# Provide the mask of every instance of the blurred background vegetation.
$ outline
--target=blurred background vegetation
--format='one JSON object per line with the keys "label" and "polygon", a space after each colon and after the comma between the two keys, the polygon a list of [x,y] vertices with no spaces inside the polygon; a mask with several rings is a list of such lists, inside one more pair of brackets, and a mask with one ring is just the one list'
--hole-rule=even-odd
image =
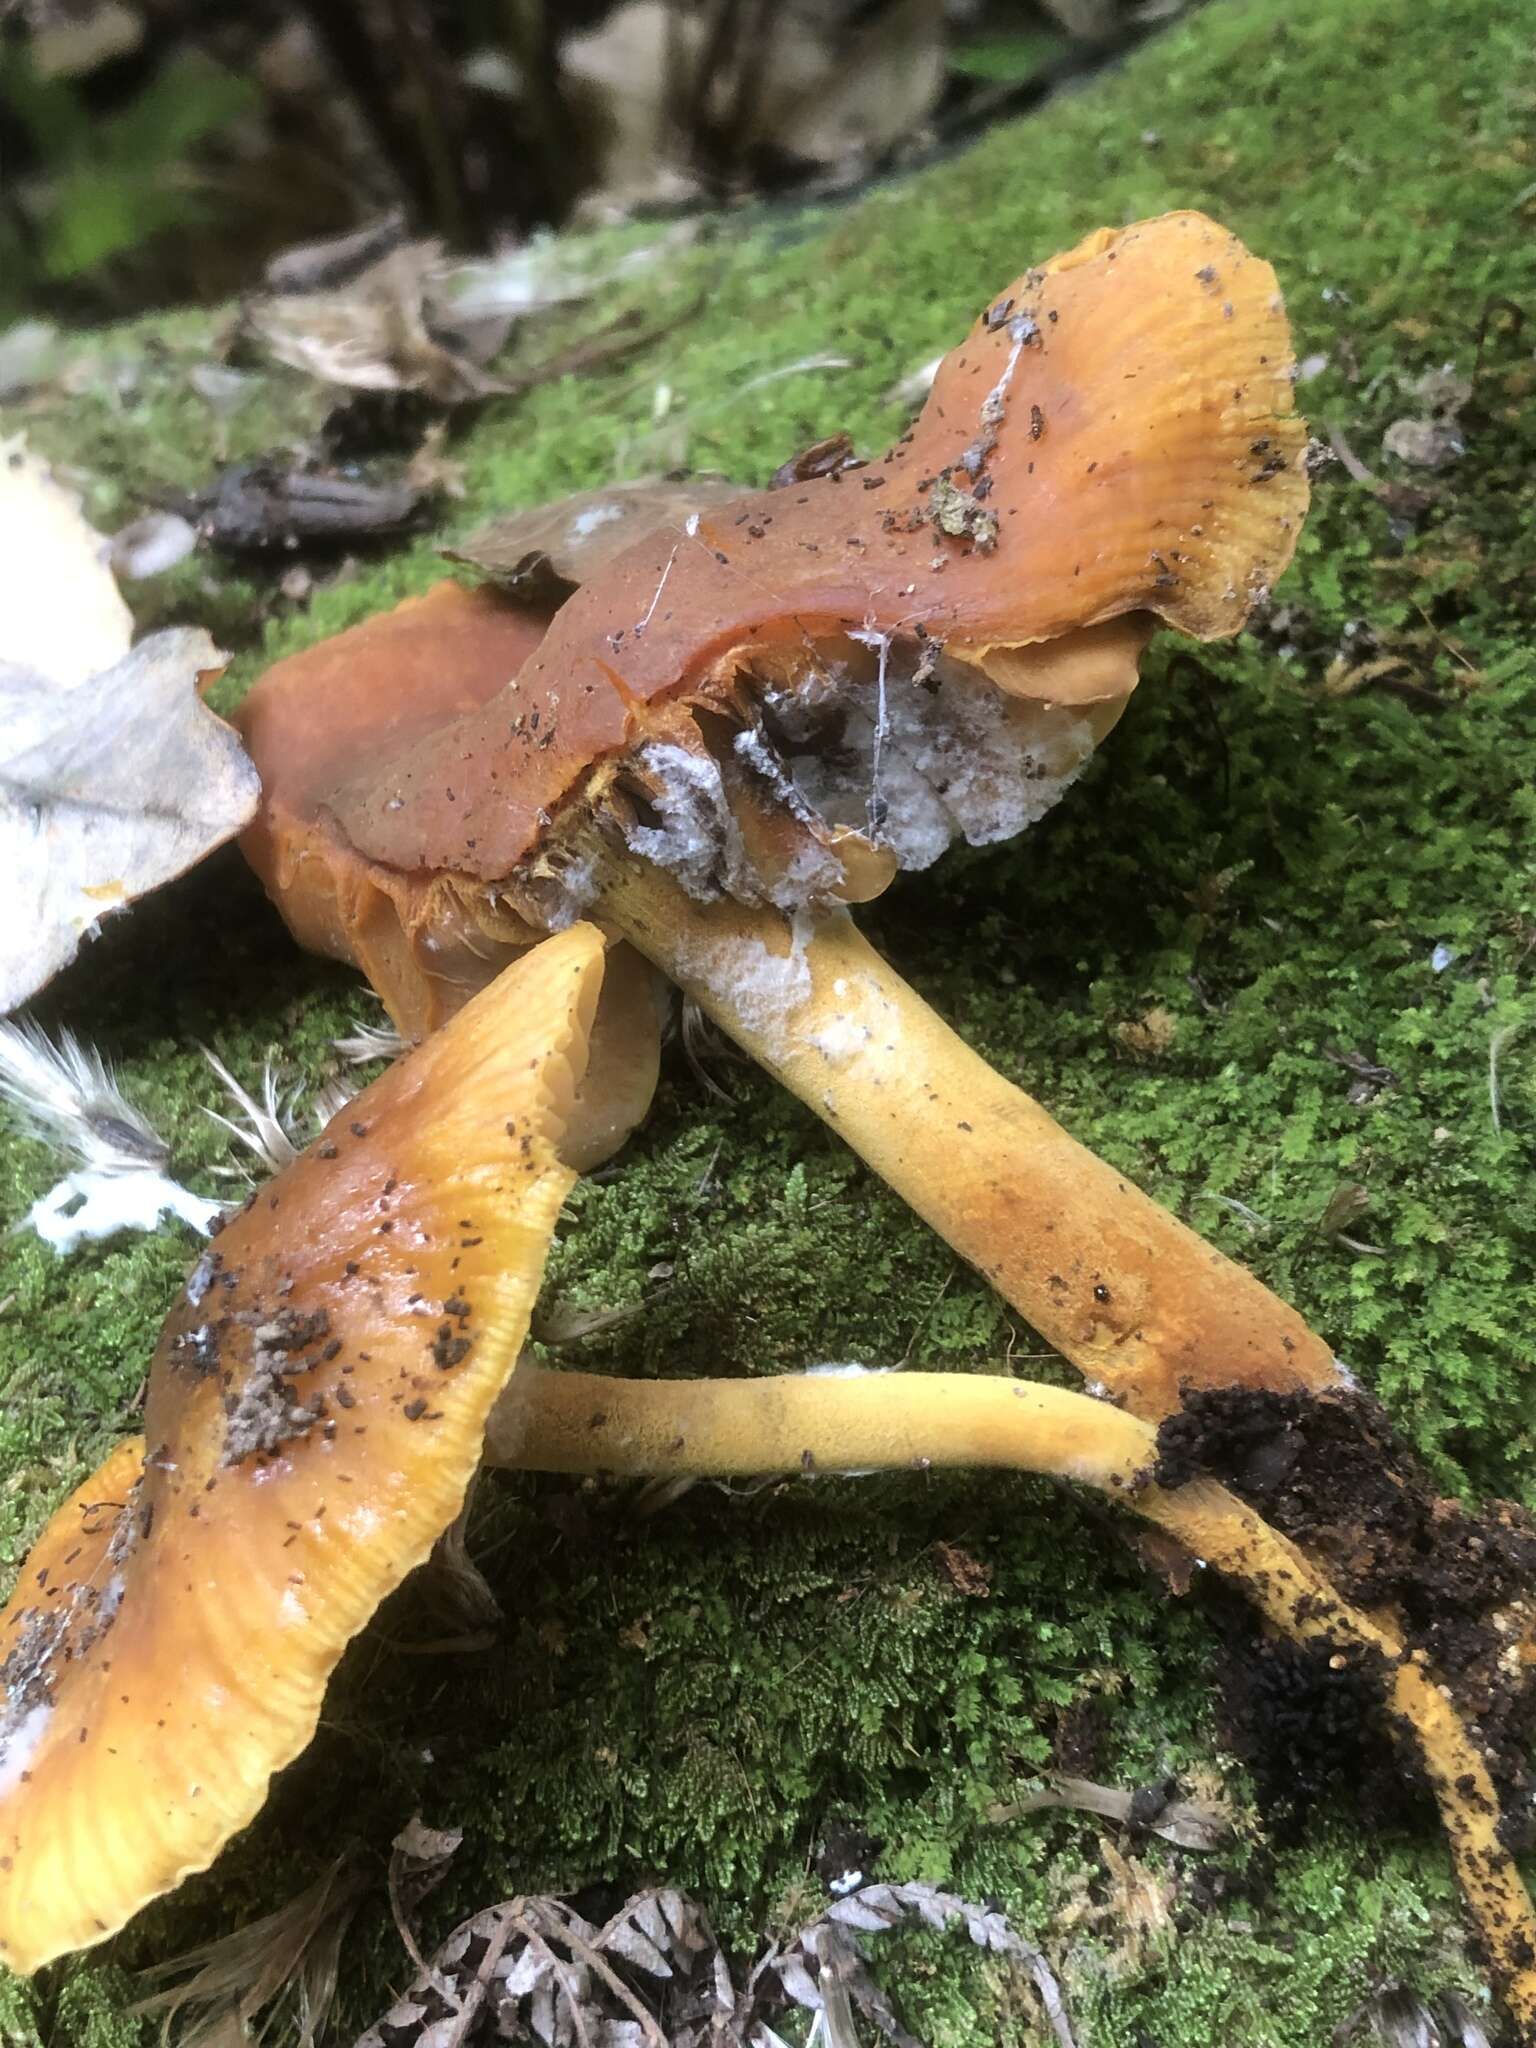
{"label": "blurred background vegetation", "polygon": [[1176,11],[1174,0],[578,0],[249,0],[237,7],[172,0],[0,0],[0,322],[42,317],[78,325],[171,303],[217,303],[256,283],[277,252],[397,213],[404,227],[468,252],[504,249],[541,229],[733,205],[769,193],[836,190],[960,140],[992,117],[1018,111],[1114,57]]}

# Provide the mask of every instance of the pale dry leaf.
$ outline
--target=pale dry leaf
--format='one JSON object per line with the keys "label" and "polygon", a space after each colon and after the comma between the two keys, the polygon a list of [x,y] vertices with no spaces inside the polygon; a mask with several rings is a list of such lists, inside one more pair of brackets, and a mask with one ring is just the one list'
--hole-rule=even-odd
{"label": "pale dry leaf", "polygon": [[418,1968],[425,1968],[410,1925],[422,1901],[445,1878],[463,1840],[463,1829],[435,1829],[425,1826],[419,1814],[412,1817],[393,1840],[388,1871],[388,1888],[392,1913],[402,1940]]}
{"label": "pale dry leaf", "polygon": [[102,917],[182,873],[249,823],[260,797],[259,779],[233,731],[204,706],[198,693],[199,678],[222,668],[224,659],[202,629],[174,628],[151,636],[89,681],[64,690],[37,670],[0,663],[0,856],[8,884],[0,917],[0,1014],[17,1007],[71,960]]}
{"label": "pale dry leaf", "polygon": [[631,0],[611,12],[596,28],[568,37],[561,49],[564,94],[591,156],[591,186],[581,202],[582,218],[598,219],[689,201],[700,193],[697,181],[677,160],[679,142],[672,113],[681,82],[692,75],[707,28],[703,13],[671,7],[666,0]]}
{"label": "pale dry leaf", "polygon": [[765,1947],[739,1989],[703,1909],[673,1888],[634,1895],[600,1930],[556,1897],[521,1897],[482,1912],[455,1928],[391,2011],[355,2043],[358,2048],[484,2048],[494,2041],[533,2039],[564,2048],[773,2048],[783,2040],[771,2021],[795,2004],[817,2016],[810,2036],[831,2048],[857,2048],[859,2017],[868,2018],[893,2048],[921,2048],[871,1973],[860,1939],[915,1919],[941,1932],[959,1922],[977,1947],[1029,1970],[1056,2048],[1074,2048],[1074,2037],[1054,1976],[1042,1954],[1014,1931],[1001,1913],[927,1885],[871,1885],[806,1924],[787,1945]]}
{"label": "pale dry leaf", "polygon": [[1431,419],[1407,417],[1395,420],[1383,435],[1383,449],[1386,454],[1408,465],[1434,470],[1445,468],[1459,460],[1466,453],[1466,439],[1455,419]]}
{"label": "pale dry leaf", "polygon": [[762,32],[723,49],[704,10],[680,10],[661,0],[628,0],[592,31],[568,39],[561,53],[568,98],[592,154],[591,187],[580,204],[584,217],[605,218],[689,204],[701,191],[688,151],[688,122],[678,120],[679,106],[693,106],[702,128],[728,137],[733,153],[818,166],[860,164],[914,138],[945,83],[946,18],[943,0],[902,0],[871,11],[850,31],[836,32],[817,7],[782,3],[768,12]]}
{"label": "pale dry leaf", "polygon": [[70,690],[122,659],[131,643],[132,619],[107,563],[108,543],[83,517],[78,496],[57,481],[46,463],[27,451],[21,436],[0,443],[0,663],[28,670]]}
{"label": "pale dry leaf", "polygon": [[[506,388],[483,368],[503,346],[516,320],[530,312],[584,298],[610,278],[572,255],[552,236],[473,262],[450,259],[436,239],[412,241],[385,248],[357,270],[313,268],[326,282],[309,290],[280,289],[252,301],[245,308],[246,323],[277,359],[324,382],[358,390],[418,390],[447,405],[496,394]],[[324,255],[324,248],[295,254]]]}
{"label": "pale dry leaf", "polygon": [[61,355],[58,329],[51,321],[33,319],[20,322],[0,332],[0,402],[7,402],[45,382],[54,374]]}
{"label": "pale dry leaf", "polygon": [[[1045,0],[1046,11],[1075,39],[1091,42],[1104,41],[1114,36],[1121,26],[1119,10],[1114,0]],[[1174,0],[1169,12],[1176,12],[1180,0]]]}
{"label": "pale dry leaf", "polygon": [[[1016,1932],[1002,1913],[920,1882],[899,1885],[871,1884],[836,1901],[820,1919],[803,1928],[774,1969],[816,1958],[823,1947],[821,1931],[830,1924],[867,1933],[883,1932],[912,1916],[936,1931],[943,1931],[958,1920],[976,1947],[1011,1959],[1029,1972],[1057,2048],[1075,2048],[1075,2039],[1056,1979],[1043,1953]],[[876,1988],[865,1976],[849,1982],[850,1993],[889,2035]]]}
{"label": "pale dry leaf", "polygon": [[88,0],[88,5],[36,8],[30,26],[29,61],[39,79],[50,80],[82,77],[113,60],[130,56],[144,41],[145,22],[142,10],[126,4],[126,0]]}
{"label": "pale dry leaf", "polygon": [[503,588],[529,601],[559,599],[592,577],[620,553],[662,529],[676,527],[680,539],[685,536],[688,518],[741,497],[744,487],[717,476],[703,475],[683,480],[650,477],[576,493],[555,501],[510,512],[483,525],[455,547],[443,551],[448,558],[474,567]]}
{"label": "pale dry leaf", "polygon": [[1383,452],[1407,465],[1435,470],[1450,466],[1466,453],[1467,441],[1459,421],[1473,394],[1472,380],[1458,372],[1454,364],[1448,363],[1423,374],[1408,387],[1421,408],[1418,415],[1395,419],[1384,432]]}
{"label": "pale dry leaf", "polygon": [[483,258],[445,263],[428,279],[428,309],[433,326],[468,337],[473,350],[489,338],[488,322],[505,323],[551,306],[570,303],[590,296],[599,286],[646,268],[666,247],[677,245],[669,238],[648,248],[632,250],[615,262],[578,236],[543,234]]}
{"label": "pale dry leaf", "polygon": [[440,243],[420,240],[390,250],[353,278],[331,290],[274,294],[251,302],[245,309],[246,322],[276,359],[325,383],[361,390],[419,390],[445,404],[486,396],[500,388],[469,355],[448,347],[429,330],[427,307],[428,284],[445,262]]}

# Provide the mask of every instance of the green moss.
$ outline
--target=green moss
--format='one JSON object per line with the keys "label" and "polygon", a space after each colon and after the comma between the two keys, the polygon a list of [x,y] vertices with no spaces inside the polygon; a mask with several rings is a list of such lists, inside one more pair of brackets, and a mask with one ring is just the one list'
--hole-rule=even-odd
{"label": "green moss", "polygon": [[[957,856],[883,900],[866,920],[884,949],[991,1060],[1032,1087],[1071,1127],[1293,1299],[1387,1403],[1448,1488],[1536,1497],[1531,1202],[1536,939],[1528,766],[1536,740],[1528,493],[1536,436],[1528,349],[1495,320],[1467,424],[1470,448],[1412,534],[1334,469],[1267,630],[1198,659],[1162,648],[1114,741],[1070,800],[1016,848]],[[528,1480],[485,1484],[472,1535],[509,1615],[495,1649],[446,1661],[407,1653],[443,1628],[426,1584],[407,1589],[347,1658],[319,1736],[247,1838],[109,1951],[0,1996],[0,2040],[137,2043],[117,1972],[267,1910],[349,1844],[377,1873],[393,1829],[415,1810],[469,1838],[428,1926],[507,1890],[664,1878],[693,1887],[744,1949],[800,1886],[816,1829],[842,1812],[886,1839],[880,1870],[995,1896],[1055,1953],[1082,2032],[1098,2044],[1312,2048],[1380,1982],[1473,1983],[1432,1823],[1385,1835],[1340,1814],[1239,1867],[1232,1897],[1202,1905],[1183,1858],[1176,1918],[1138,1962],[1079,1902],[1104,1903],[1094,1831],[1060,1815],[998,1828],[984,1811],[1047,1760],[1060,1709],[1089,1693],[1105,1702],[1104,1775],[1128,1782],[1202,1764],[1244,1787],[1213,1732],[1206,1615],[1159,1593],[1097,1510],[1041,1485],[951,1478],[733,1493],[706,1488],[645,1519],[624,1495]],[[1310,1],[1210,5],[1090,89],[846,210],[756,220],[628,288],[653,317],[697,309],[631,365],[485,410],[456,447],[469,487],[453,525],[644,466],[656,384],[671,384],[695,462],[759,480],[793,448],[843,425],[874,447],[899,424],[882,393],[949,340],[998,282],[1102,220],[1204,204],[1278,264],[1304,355],[1327,353],[1303,400],[1371,461],[1413,375],[1449,359],[1470,370],[1490,297],[1533,305],[1531,7]],[[611,1175],[580,1189],[551,1269],[548,1305],[642,1310],[584,1344],[579,1362],[615,1372],[757,1372],[843,1356],[974,1367],[1041,1347],[812,1120],[746,1068],[722,1069],[735,1103],[709,1098],[674,1052],[654,1116]],[[205,1039],[248,1081],[270,1050],[294,1083],[324,1077],[331,1033],[366,1010],[348,975],[296,955],[231,856],[110,928],[40,1007],[103,1042],[200,1183],[227,1156],[194,1040]],[[130,1423],[148,1347],[188,1247],[168,1234],[54,1261],[24,1235],[0,1242],[0,1543],[14,1563],[51,1505]],[[27,422],[35,444],[100,481],[90,502],[104,520],[202,479],[217,457],[210,415],[185,380],[208,331],[191,317],[88,344],[139,366],[126,392],[104,375]],[[189,565],[153,598],[154,617],[213,615],[237,648],[231,695],[269,659],[433,579],[433,535],[255,628],[268,586]],[[880,1971],[941,2048],[1033,2037],[1017,1990],[958,1938],[893,1940]],[[306,430],[314,397],[286,373],[262,377],[223,433],[232,456]],[[347,1945],[345,2019],[361,2021],[402,1966],[377,1888]],[[1406,663],[1407,694],[1376,683],[1331,695],[1323,677],[1363,628]],[[51,1177],[36,1147],[0,1147],[0,1200],[14,1216]],[[993,1569],[990,1599],[959,1599],[934,1568],[938,1541],[957,1541]],[[855,365],[743,389],[758,373],[831,350]],[[1330,1055],[1363,1056],[1395,1077],[1365,1102]],[[1324,1221],[1348,1186],[1367,1197],[1353,1250]],[[1175,1024],[1161,1052],[1121,1030],[1159,1007]],[[563,339],[558,324],[519,341],[524,361]],[[1502,1130],[1490,1115],[1489,1054],[1497,1042]]]}

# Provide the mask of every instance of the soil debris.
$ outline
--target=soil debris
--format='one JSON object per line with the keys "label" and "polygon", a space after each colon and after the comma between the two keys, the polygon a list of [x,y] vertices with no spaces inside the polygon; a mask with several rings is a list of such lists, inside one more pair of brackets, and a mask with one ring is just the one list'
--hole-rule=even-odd
{"label": "soil debris", "polygon": [[[1156,1482],[1174,1488],[1201,1474],[1217,1477],[1317,1559],[1354,1606],[1397,1611],[1410,1641],[1425,1652],[1459,1709],[1478,1727],[1508,1814],[1528,1832],[1532,1778],[1526,1752],[1536,1717],[1536,1666],[1523,1652],[1535,1622],[1528,1589],[1536,1582],[1536,1519],[1515,1504],[1495,1501],[1475,1511],[1437,1493],[1380,1408],[1363,1395],[1316,1396],[1229,1388],[1190,1392],[1182,1409],[1161,1425]],[[1379,1675],[1327,1644],[1266,1643],[1244,1653],[1249,1672],[1237,1682],[1239,1721],[1264,1730],[1265,1770],[1303,1801],[1341,1773],[1364,1773],[1359,1731],[1379,1728]]]}

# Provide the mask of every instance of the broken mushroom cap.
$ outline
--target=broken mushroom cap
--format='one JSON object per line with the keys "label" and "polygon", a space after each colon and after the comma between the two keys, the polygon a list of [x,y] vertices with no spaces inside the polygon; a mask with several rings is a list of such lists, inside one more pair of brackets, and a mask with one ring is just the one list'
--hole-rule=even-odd
{"label": "broken mushroom cap", "polygon": [[539,935],[518,918],[499,915],[480,890],[472,903],[452,877],[414,867],[407,872],[365,859],[325,819],[323,808],[338,786],[382,750],[408,745],[491,699],[538,649],[553,608],[516,603],[489,589],[471,590],[448,581],[275,664],[242,703],[235,721],[260,776],[263,800],[241,846],[299,942],[310,950],[358,964],[381,995],[401,1033],[413,1042],[438,1026]]}
{"label": "broken mushroom cap", "polygon": [[[301,945],[356,965],[366,974],[404,1038],[413,1042],[433,1032],[545,933],[461,878],[424,869],[401,871],[362,856],[327,817],[326,802],[338,784],[381,747],[410,743],[493,696],[541,643],[551,609],[447,582],[274,665],[247,697],[236,720],[261,779],[263,799],[241,846]],[[580,1171],[590,1170],[618,1148],[648,1110],[659,1071],[662,998],[656,974],[627,947],[614,945],[604,974],[577,1120],[567,1132],[566,1157]]]}
{"label": "broken mushroom cap", "polygon": [[[702,507],[740,494],[722,478],[702,476],[683,481],[648,479],[576,494],[560,502],[505,514],[445,553],[490,577],[491,587],[472,589],[449,580],[274,664],[245,697],[234,720],[262,780],[261,808],[240,842],[247,857],[302,946],[362,967],[408,1041],[428,1035],[543,931],[448,874],[394,868],[362,857],[326,816],[330,798],[368,762],[381,760],[494,698],[536,652],[555,612],[575,588],[634,542]],[[610,1005],[616,992],[611,974],[604,987]]]}
{"label": "broken mushroom cap", "polygon": [[[541,906],[511,890],[625,776],[641,804],[641,829],[681,843],[644,849],[678,867],[706,834],[685,814],[711,772],[727,771],[726,797],[753,852],[742,811],[797,817],[829,857],[851,830],[909,867],[927,864],[955,830],[978,842],[1019,830],[1060,794],[1135,686],[1138,658],[1156,618],[1206,638],[1234,632],[1289,559],[1305,507],[1304,428],[1293,412],[1289,335],[1272,270],[1204,215],[1183,213],[1096,235],[999,293],[942,367],[921,418],[884,459],[714,506],[634,545],[571,597],[520,674],[485,706],[359,771],[330,801],[329,816],[359,853],[406,873],[426,868],[493,885],[537,921]],[[760,893],[779,903],[849,892],[839,879],[786,853]],[[903,840],[901,766],[934,820]],[[859,763],[855,790],[800,764],[840,754]],[[869,788],[881,765],[880,732],[893,788]],[[743,895],[753,884],[727,874],[713,885]]]}
{"label": "broken mushroom cap", "polygon": [[301,1158],[256,1193],[200,1260],[163,1329],[149,1380],[142,1464],[126,1445],[53,1518],[0,1620],[0,1962],[21,1973],[108,1936],[146,1903],[207,1864],[261,1806],[269,1777],[310,1741],[328,1678],[347,1643],[455,1516],[479,1458],[487,1414],[515,1365],[559,1210],[575,1178],[559,1148],[582,1071],[605,958],[600,934],[580,925],[528,953],[445,1028],[348,1105]]}

